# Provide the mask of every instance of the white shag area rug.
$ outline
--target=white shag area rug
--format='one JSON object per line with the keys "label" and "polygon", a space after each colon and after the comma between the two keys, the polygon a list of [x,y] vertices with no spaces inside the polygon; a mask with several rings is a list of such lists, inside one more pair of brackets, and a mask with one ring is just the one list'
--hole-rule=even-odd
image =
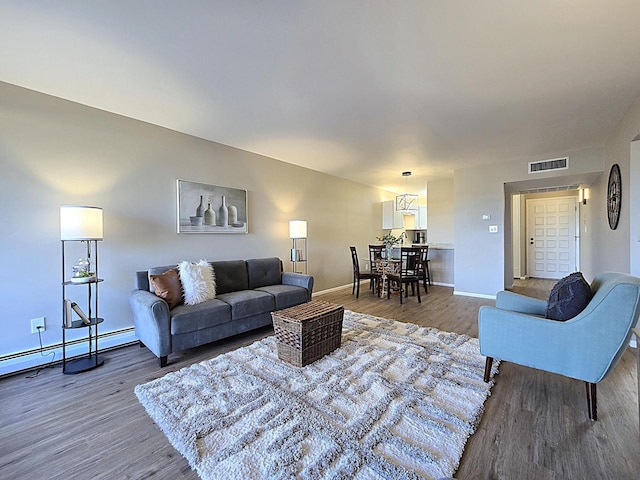
{"label": "white shag area rug", "polygon": [[483,381],[484,357],[480,355],[478,339],[353,312],[345,311],[341,348],[301,369],[278,359],[274,336],[169,374],[135,388],[138,399],[169,440],[203,479],[433,479],[454,476],[467,439],[474,432],[483,412],[483,405],[492,385]]}

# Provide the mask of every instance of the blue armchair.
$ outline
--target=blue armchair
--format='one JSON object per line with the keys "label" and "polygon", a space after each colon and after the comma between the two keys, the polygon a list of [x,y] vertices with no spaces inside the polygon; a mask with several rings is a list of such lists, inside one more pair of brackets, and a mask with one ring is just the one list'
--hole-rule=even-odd
{"label": "blue armchair", "polygon": [[592,297],[586,308],[576,316],[564,322],[545,319],[547,302],[506,291],[499,292],[496,299],[496,307],[481,306],[478,316],[480,351],[486,358],[484,381],[489,381],[493,357],[499,359],[585,381],[590,419],[597,420],[596,386],[617,364],[629,343],[633,328],[637,323],[640,311],[640,279],[626,274],[607,272],[597,275],[591,284]]}

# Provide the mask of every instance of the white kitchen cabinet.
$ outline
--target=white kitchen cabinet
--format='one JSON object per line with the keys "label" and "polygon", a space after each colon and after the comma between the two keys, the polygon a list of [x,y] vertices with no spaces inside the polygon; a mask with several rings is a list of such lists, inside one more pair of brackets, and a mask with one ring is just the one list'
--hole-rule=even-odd
{"label": "white kitchen cabinet", "polygon": [[418,212],[416,216],[416,229],[421,230],[427,229],[427,207],[425,206],[419,206],[419,208]]}
{"label": "white kitchen cabinet", "polygon": [[394,229],[403,228],[403,216],[401,212],[397,212],[394,207],[395,202],[392,200],[382,202],[382,230],[390,229]]}

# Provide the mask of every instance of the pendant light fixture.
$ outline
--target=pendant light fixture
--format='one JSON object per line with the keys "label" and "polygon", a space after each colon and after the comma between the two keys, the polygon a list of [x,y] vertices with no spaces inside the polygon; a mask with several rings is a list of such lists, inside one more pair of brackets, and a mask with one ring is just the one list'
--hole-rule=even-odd
{"label": "pendant light fixture", "polygon": [[[418,195],[414,194],[404,193],[404,194],[396,196],[396,211],[404,212],[409,213],[413,213],[418,210]],[[411,171],[406,171],[401,173],[404,178],[405,176],[405,193],[407,190],[407,181],[408,177],[412,175]]]}

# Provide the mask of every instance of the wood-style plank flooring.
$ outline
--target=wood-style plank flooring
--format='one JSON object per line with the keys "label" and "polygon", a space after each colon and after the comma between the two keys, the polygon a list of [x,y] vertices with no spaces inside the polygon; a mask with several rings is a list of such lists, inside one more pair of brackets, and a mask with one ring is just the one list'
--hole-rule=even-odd
{"label": "wood-style plank flooring", "polygon": [[[63,375],[59,366],[42,370],[34,379],[20,373],[0,380],[0,479],[198,479],[184,458],[174,450],[137,401],[133,391],[136,385],[159,377],[169,372],[244,345],[271,333],[270,327],[260,331],[171,356],[169,367],[160,370],[157,360],[147,349],[132,345],[104,353],[105,365],[96,370],[76,375]],[[598,385],[598,422],[588,420],[584,383],[507,363],[502,364],[478,430],[468,441],[456,479],[640,479],[640,454],[635,353],[629,348],[612,375]],[[397,296],[388,301],[371,295],[364,283],[359,300],[352,296],[350,287],[317,298],[344,305],[347,309],[470,335],[477,336],[477,310],[482,305],[491,305],[494,301],[453,295],[451,288],[432,286],[420,305],[411,297],[400,307]]]}

